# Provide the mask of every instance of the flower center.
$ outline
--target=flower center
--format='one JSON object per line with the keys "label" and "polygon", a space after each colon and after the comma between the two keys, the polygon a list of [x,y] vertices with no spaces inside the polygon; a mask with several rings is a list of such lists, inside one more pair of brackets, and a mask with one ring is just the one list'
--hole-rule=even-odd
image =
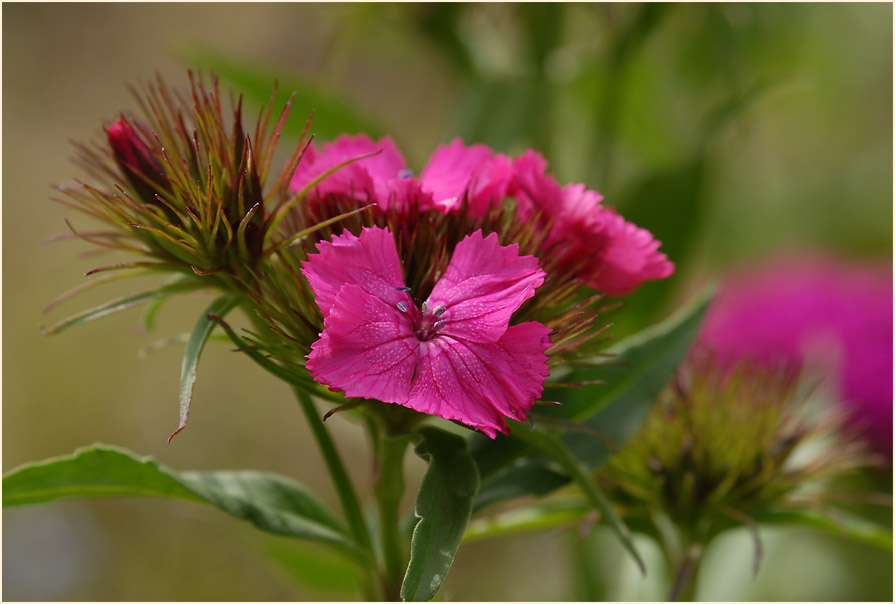
{"label": "flower center", "polygon": [[[397,307],[403,313],[408,314],[413,323],[413,332],[420,341],[427,341],[435,337],[448,321],[441,319],[442,315],[446,312],[446,308],[440,305],[436,306],[430,311],[428,302],[424,301],[421,305],[418,313],[412,312],[408,313],[408,305],[403,302],[398,302]],[[410,294],[410,288],[404,286],[396,288],[402,292]]]}
{"label": "flower center", "polygon": [[431,339],[436,336],[438,332],[447,322],[440,318],[446,309],[442,306],[437,306],[429,312],[428,303],[424,301],[421,306],[420,310],[420,314],[414,325],[414,333],[420,341],[426,341]]}

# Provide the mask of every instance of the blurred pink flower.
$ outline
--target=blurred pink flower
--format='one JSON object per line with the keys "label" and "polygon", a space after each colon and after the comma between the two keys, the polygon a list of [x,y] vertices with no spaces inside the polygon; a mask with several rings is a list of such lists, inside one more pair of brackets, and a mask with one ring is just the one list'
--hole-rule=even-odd
{"label": "blurred pink flower", "polygon": [[893,286],[891,270],[814,256],[778,260],[729,277],[713,303],[702,330],[701,343],[712,349],[721,365],[728,365],[745,356],[763,364],[807,362],[827,368],[835,377],[841,401],[853,411],[854,421],[864,429],[875,446],[891,456],[893,411]]}
{"label": "blurred pink flower", "polygon": [[478,428],[493,438],[497,431],[507,432],[505,416],[522,421],[540,393],[548,373],[545,351],[549,348],[549,329],[536,321],[509,326],[511,316],[545,280],[534,256],[518,256],[518,245],[500,246],[495,233],[484,238],[479,229],[459,242],[444,273],[419,309],[404,284],[402,269],[391,232],[377,227],[363,229],[359,238],[347,231],[317,245],[319,253],[310,255],[301,269],[313,290],[324,319],[324,330],[308,356],[307,366],[315,380],[349,396],[382,400]]}

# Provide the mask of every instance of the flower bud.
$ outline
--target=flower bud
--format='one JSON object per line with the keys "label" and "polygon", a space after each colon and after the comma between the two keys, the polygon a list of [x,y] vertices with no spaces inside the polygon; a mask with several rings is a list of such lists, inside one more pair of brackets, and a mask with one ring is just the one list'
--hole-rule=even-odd
{"label": "flower bud", "polygon": [[138,199],[147,204],[154,205],[161,205],[156,197],[156,193],[164,193],[168,190],[162,165],[127,121],[123,118],[120,118],[106,129],[107,138],[117,164],[136,194]]}

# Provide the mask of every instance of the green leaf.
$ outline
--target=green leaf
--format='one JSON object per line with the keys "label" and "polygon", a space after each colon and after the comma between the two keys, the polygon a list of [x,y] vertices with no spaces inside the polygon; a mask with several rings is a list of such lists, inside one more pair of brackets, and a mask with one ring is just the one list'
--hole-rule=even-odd
{"label": "green leaf", "polygon": [[758,524],[765,525],[798,526],[815,529],[833,535],[874,546],[891,552],[893,548],[893,537],[891,528],[872,522],[858,516],[837,510],[830,513],[822,513],[812,510],[772,510],[757,514],[754,519]]}
{"label": "green leaf", "polygon": [[176,480],[170,473],[148,457],[138,458],[126,450],[101,445],[77,449],[73,455],[53,458],[20,466],[4,476],[2,497],[3,507],[40,503],[73,497],[152,496],[201,501],[200,497]]}
{"label": "green leaf", "polygon": [[505,468],[483,480],[475,502],[474,513],[493,503],[505,500],[529,496],[541,496],[546,495],[569,483],[569,477],[548,464],[544,460],[537,457],[529,456],[513,465]]}
{"label": "green leaf", "polygon": [[641,426],[661,390],[668,384],[677,368],[686,356],[697,334],[714,289],[706,288],[690,305],[664,321],[629,338],[610,351],[614,356],[599,366],[576,371],[570,381],[601,380],[603,384],[584,386],[579,389],[553,390],[550,395],[562,402],[563,406],[546,409],[544,413],[556,413],[570,419],[581,421],[594,435],[585,431],[569,432],[562,439],[578,459],[587,469],[595,469],[607,461],[612,451],[606,445],[607,440],[620,449]]}
{"label": "green leaf", "polygon": [[582,522],[594,513],[592,506],[577,500],[548,500],[510,511],[491,517],[478,519],[471,521],[463,538],[464,543],[515,534],[551,530],[574,525]]}
{"label": "green leaf", "polygon": [[216,300],[204,311],[195,325],[186,346],[182,363],[180,385],[180,420],[178,428],[168,437],[168,444],[180,432],[184,429],[188,420],[193,386],[195,382],[199,358],[210,335],[217,323],[213,316],[223,317],[238,304],[238,298],[226,296]]}
{"label": "green leaf", "polygon": [[41,333],[45,335],[51,335],[59,333],[71,327],[117,312],[148,301],[184,292],[191,291],[206,287],[206,284],[196,280],[168,284],[152,290],[113,300],[71,316],[48,328],[41,327]]}
{"label": "green leaf", "polygon": [[440,587],[450,568],[470,518],[473,502],[479,486],[479,476],[476,466],[471,457],[464,438],[433,427],[425,427],[419,431],[423,439],[415,452],[430,463],[420,488],[415,505],[415,514],[418,519],[412,538],[410,559],[401,589],[401,596],[404,601],[429,601]]}
{"label": "green leaf", "polygon": [[[141,319],[142,327],[147,333],[155,329],[157,315],[168,298],[156,298],[149,303],[144,310]],[[181,274],[173,274],[170,279],[166,281],[166,284],[174,284],[194,280],[194,276],[192,273],[188,274]]]}
{"label": "green leaf", "polygon": [[522,425],[515,428],[516,435],[561,465],[566,472],[580,487],[593,507],[599,510],[602,515],[627,551],[631,554],[645,576],[646,567],[638,551],[634,546],[631,532],[618,516],[605,496],[588,473],[585,467],[559,439],[543,430],[533,431],[526,426]]}
{"label": "green leaf", "polygon": [[176,472],[147,457],[139,457],[124,449],[102,445],[77,449],[73,454],[21,466],[3,477],[3,507],[31,504],[78,497],[152,496],[208,503],[267,532],[328,543],[353,552],[355,547],[338,520],[329,511],[327,507],[301,485],[278,475],[248,471]]}
{"label": "green leaf", "polygon": [[275,80],[279,82],[279,89],[289,94],[294,92],[293,114],[300,116],[301,120],[291,119],[285,124],[284,133],[296,137],[302,133],[308,115],[314,114],[311,132],[325,139],[331,139],[343,133],[366,133],[375,138],[382,136],[385,132],[375,121],[356,109],[357,103],[350,102],[334,92],[324,90],[319,86],[293,75],[285,79],[277,75],[276,71],[268,67],[249,63],[208,48],[194,47],[182,53],[188,62],[212,71],[245,95],[246,99],[258,106],[265,106],[269,103]]}
{"label": "green leaf", "polygon": [[332,401],[343,403],[345,399],[340,395],[323,388],[311,379],[306,371],[300,370],[280,364],[272,360],[258,350],[252,342],[242,338],[219,316],[210,317],[221,326],[229,340],[235,344],[239,350],[246,354],[262,368],[283,381],[313,394],[319,398]]}

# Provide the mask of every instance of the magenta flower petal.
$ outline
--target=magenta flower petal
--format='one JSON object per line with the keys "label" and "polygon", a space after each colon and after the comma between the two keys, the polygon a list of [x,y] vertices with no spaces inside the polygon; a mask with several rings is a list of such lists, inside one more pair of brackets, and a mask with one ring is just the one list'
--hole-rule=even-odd
{"label": "magenta flower petal", "polygon": [[509,189],[509,194],[514,196],[519,204],[519,211],[524,219],[539,209],[544,219],[549,221],[556,215],[561,212],[564,204],[562,187],[550,176],[546,173],[547,163],[543,156],[533,150],[529,150],[513,160],[513,180]]}
{"label": "magenta flower petal", "polygon": [[549,345],[549,329],[539,323],[532,322],[510,327],[499,341],[492,343],[478,343],[450,337],[440,337],[421,343],[419,362],[407,406],[422,412],[457,421],[478,428],[492,438],[499,432],[507,432],[505,415],[521,421],[542,392],[543,382],[549,373],[545,352]]}
{"label": "magenta flower petal", "polygon": [[650,232],[626,221],[612,210],[604,209],[598,216],[606,246],[601,258],[600,266],[594,269],[593,277],[587,284],[594,288],[616,296],[628,294],[636,289],[646,281],[666,278],[674,272],[674,265],[668,260],[666,255],[658,251],[660,244]]}
{"label": "magenta flower petal", "polygon": [[333,237],[331,242],[322,241],[317,244],[318,254],[309,256],[308,260],[302,263],[302,272],[307,279],[315,295],[318,306],[326,319],[340,291],[346,283],[358,285],[365,292],[382,300],[394,307],[401,301],[409,302],[410,297],[396,289],[403,286],[402,270],[391,233],[385,229],[374,227],[363,229],[359,238],[346,230],[342,235]]}
{"label": "magenta flower petal", "polygon": [[438,318],[446,322],[441,333],[475,342],[496,342],[504,335],[512,315],[534,292],[544,281],[545,273],[539,269],[536,257],[518,255],[519,244],[500,246],[495,232],[484,238],[480,230],[463,239],[456,247],[445,273],[435,286],[426,303],[430,312],[440,306],[445,310]]}
{"label": "magenta flower petal", "polygon": [[406,404],[417,362],[419,343],[406,316],[392,304],[372,295],[357,285],[347,284],[341,288],[325,320],[322,336],[313,346],[306,365],[316,380],[350,396],[378,399],[384,401]]}
{"label": "magenta flower petal", "polygon": [[302,269],[313,290],[324,317],[324,330],[308,356],[307,367],[315,380],[349,396],[378,399],[477,427],[493,438],[497,431],[506,431],[505,416],[522,420],[541,392],[549,371],[546,363],[550,329],[536,321],[509,327],[511,316],[545,279],[534,257],[518,255],[518,246],[499,246],[496,233],[484,238],[480,230],[464,238],[455,248],[452,259],[429,299],[418,308],[402,283],[400,261],[390,232],[380,228],[367,228],[357,238],[349,232],[318,245],[319,253],[309,256]]}
{"label": "magenta flower petal", "polygon": [[355,161],[343,167],[327,177],[314,188],[319,195],[336,194],[349,196],[362,202],[373,201],[385,207],[390,199],[394,199],[396,186],[406,177],[406,164],[403,157],[390,137],[385,137],[377,142],[364,135],[351,136],[342,135],[333,142],[323,145],[321,152],[309,147],[293,177],[290,187],[293,191],[299,191],[323,173],[346,161],[373,153],[378,154]]}
{"label": "magenta flower petal", "polygon": [[419,179],[423,190],[431,193],[435,207],[444,212],[457,209],[466,197],[477,216],[494,202],[498,201],[505,195],[512,177],[511,162],[503,155],[494,156],[490,148],[481,144],[466,147],[458,137],[449,144],[438,147],[421,173]]}

